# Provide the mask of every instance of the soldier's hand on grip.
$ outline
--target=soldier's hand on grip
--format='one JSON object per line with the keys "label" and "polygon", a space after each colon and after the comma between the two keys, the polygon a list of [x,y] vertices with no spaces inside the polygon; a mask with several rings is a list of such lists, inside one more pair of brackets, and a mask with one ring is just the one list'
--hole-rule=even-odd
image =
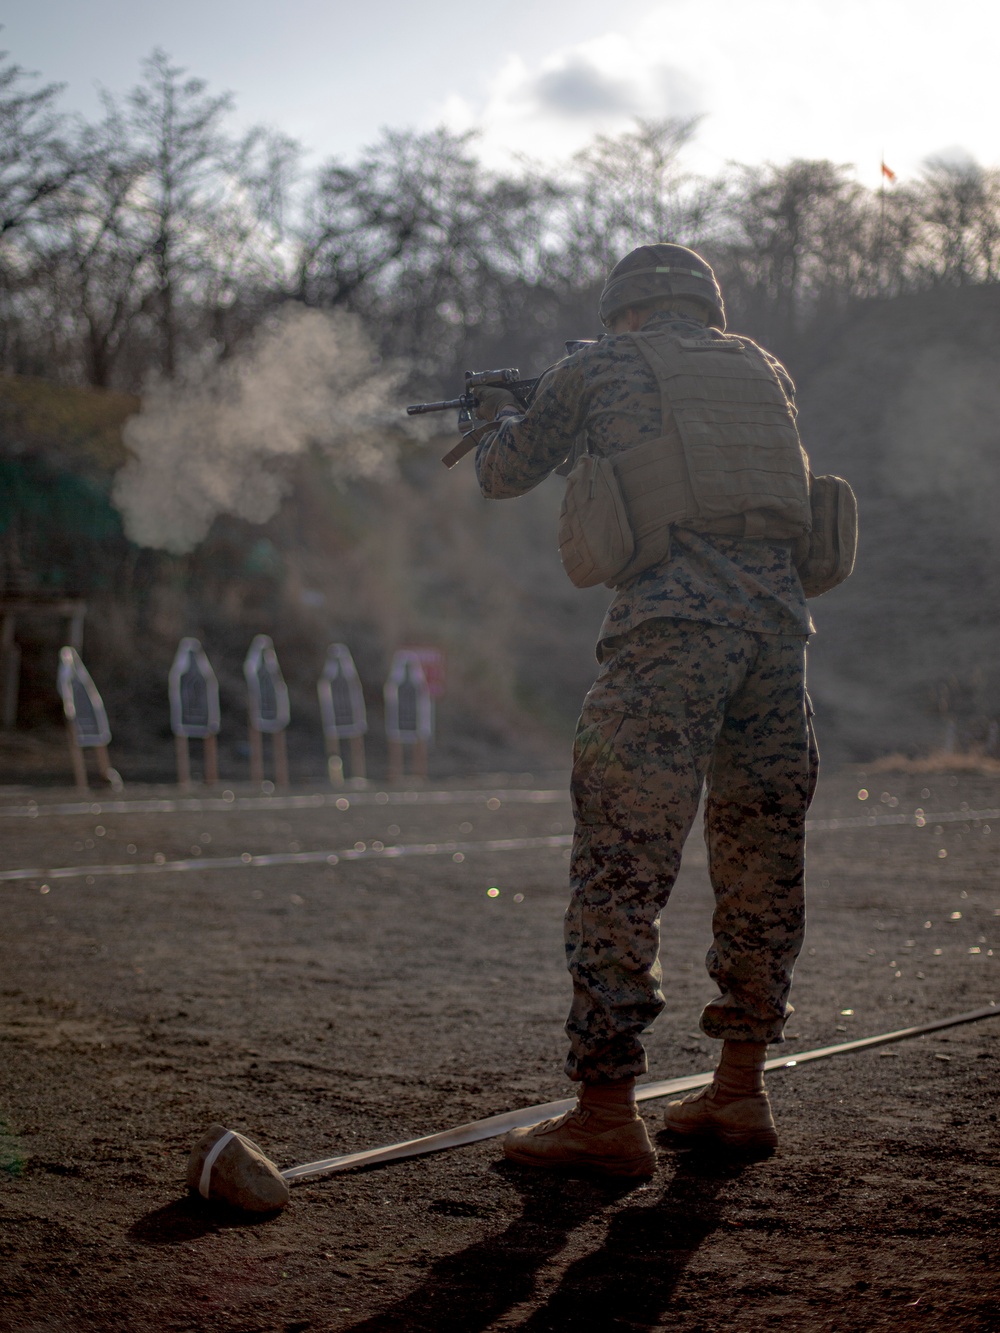
{"label": "soldier's hand on grip", "polygon": [[494,420],[505,406],[513,406],[519,413],[523,410],[516,396],[508,390],[501,387],[489,386],[476,386],[474,392],[476,401],[475,414],[477,418],[485,421]]}

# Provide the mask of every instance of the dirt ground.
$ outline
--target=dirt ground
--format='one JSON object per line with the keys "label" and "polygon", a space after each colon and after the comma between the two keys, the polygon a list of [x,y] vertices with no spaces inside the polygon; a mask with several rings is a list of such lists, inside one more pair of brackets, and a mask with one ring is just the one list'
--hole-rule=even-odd
{"label": "dirt ground", "polygon": [[[782,1146],[756,1162],[659,1142],[658,1174],[639,1188],[507,1168],[494,1142],[299,1184],[285,1213],[256,1223],[218,1214],[183,1194],[186,1153],[213,1119],[250,1134],[282,1167],[414,1136],[564,1094],[562,1022],[569,992],[560,954],[570,812],[556,780],[521,777],[450,786],[448,798],[347,792],[348,806],[217,800],[183,810],[83,808],[71,792],[0,790],[4,868],[93,867],[93,875],[0,880],[0,1326],[5,1330],[218,1330],[222,1333],[555,1330],[998,1330],[996,1234],[1000,1019],[769,1075]],[[948,1016],[1000,1000],[1000,781],[996,777],[846,773],[823,777],[813,819],[929,812],[926,825],[814,828],[810,844],[810,925],[782,1055]],[[715,1053],[696,1025],[711,988],[704,971],[710,911],[703,845],[694,837],[663,926],[667,1007],[649,1040],[651,1079],[709,1070]],[[260,867],[244,855],[347,851],[359,858]],[[465,850],[385,858],[380,845],[418,847],[456,840]],[[548,837],[552,846],[483,851],[476,842]],[[125,863],[166,867],[119,877],[98,868]],[[189,859],[236,861],[231,867],[169,868]],[[658,1132],[662,1102],[643,1105],[651,1131]],[[528,801],[525,791],[556,787],[553,797]],[[126,804],[158,794],[129,787]]]}

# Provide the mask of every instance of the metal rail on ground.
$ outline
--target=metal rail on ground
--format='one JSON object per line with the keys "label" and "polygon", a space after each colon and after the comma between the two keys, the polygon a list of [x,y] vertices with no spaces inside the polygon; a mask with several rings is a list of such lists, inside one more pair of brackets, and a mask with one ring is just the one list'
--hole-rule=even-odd
{"label": "metal rail on ground", "polygon": [[[576,1102],[574,1097],[488,1117],[437,1133],[382,1147],[346,1154],[285,1169],[280,1173],[287,1182],[430,1153],[478,1142],[504,1134],[515,1128],[527,1127],[570,1110]],[[869,1037],[768,1060],[764,1068],[769,1071],[795,1068],[806,1063],[836,1055],[846,1054],[900,1041],[1000,1014],[1000,1008],[995,1003],[952,1017]],[[712,1071],[680,1078],[641,1085],[636,1089],[636,1101],[644,1101],[695,1090],[712,1082]]]}

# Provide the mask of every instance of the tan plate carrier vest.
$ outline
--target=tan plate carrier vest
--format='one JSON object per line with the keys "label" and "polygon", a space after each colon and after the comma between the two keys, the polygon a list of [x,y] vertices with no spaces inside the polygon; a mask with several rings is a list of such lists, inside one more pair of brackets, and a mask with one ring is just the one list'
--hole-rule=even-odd
{"label": "tan plate carrier vest", "polygon": [[667,332],[631,335],[656,378],[660,392],[664,435],[608,457],[586,453],[568,475],[559,528],[560,549],[566,573],[578,588],[604,583],[615,588],[669,556],[672,525],[707,534],[788,541],[804,538],[812,526],[808,461],[802,448],[791,407],[776,373],[762,351],[751,341],[728,335],[684,339]]}

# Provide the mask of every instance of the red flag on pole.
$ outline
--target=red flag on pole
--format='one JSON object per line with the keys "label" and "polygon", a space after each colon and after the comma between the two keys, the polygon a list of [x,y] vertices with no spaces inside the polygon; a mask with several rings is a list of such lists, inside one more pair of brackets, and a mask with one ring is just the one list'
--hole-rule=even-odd
{"label": "red flag on pole", "polygon": [[887,166],[883,160],[881,164],[881,171],[883,176],[891,182],[896,182],[896,173]]}

